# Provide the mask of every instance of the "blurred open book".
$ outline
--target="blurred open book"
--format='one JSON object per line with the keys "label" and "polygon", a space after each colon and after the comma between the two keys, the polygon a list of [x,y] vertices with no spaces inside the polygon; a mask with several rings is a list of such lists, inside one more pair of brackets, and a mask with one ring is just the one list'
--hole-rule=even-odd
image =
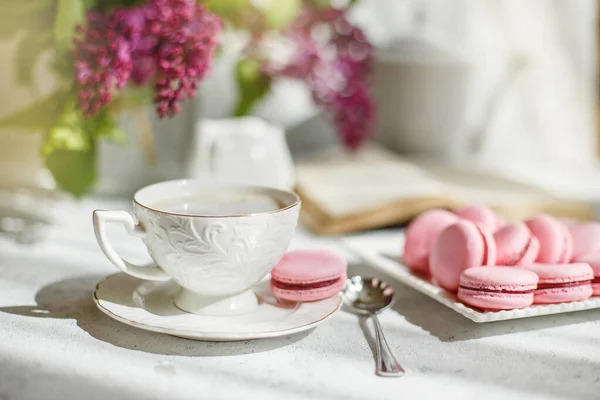
{"label": "blurred open book", "polygon": [[297,160],[297,191],[303,201],[301,221],[317,234],[339,234],[406,223],[423,211],[432,208],[454,209],[468,203],[486,203],[509,220],[520,219],[542,212],[561,217],[587,219],[592,217],[592,207],[588,202],[558,197],[538,188],[478,168],[452,167],[446,163],[430,159],[414,159],[404,158],[372,144],[353,154],[337,150],[322,152]]}

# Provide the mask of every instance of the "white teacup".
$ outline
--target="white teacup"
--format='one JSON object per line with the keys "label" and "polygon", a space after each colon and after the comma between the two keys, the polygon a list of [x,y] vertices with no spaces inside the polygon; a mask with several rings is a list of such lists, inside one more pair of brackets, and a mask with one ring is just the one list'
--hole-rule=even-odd
{"label": "white teacup", "polygon": [[[291,192],[269,188],[247,186],[206,184],[193,180],[174,180],[150,185],[138,191],[134,196],[134,216],[125,211],[94,210],[94,227],[97,240],[104,253],[112,263],[126,273],[139,278],[159,281],[173,279],[183,287],[174,299],[175,305],[184,311],[204,315],[234,315],[251,311],[257,306],[257,298],[250,288],[264,277],[282,257],[294,233],[300,210],[300,201],[297,195]],[[118,255],[108,241],[105,228],[107,222],[122,222],[130,234],[141,237],[156,264],[151,266],[140,266],[127,262]]]}

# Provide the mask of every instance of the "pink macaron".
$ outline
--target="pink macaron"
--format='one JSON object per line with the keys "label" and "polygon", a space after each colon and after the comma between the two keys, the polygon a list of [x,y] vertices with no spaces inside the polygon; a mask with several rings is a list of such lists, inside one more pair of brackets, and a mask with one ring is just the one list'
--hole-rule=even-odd
{"label": "pink macaron", "polygon": [[539,279],[538,287],[535,291],[534,298],[534,303],[539,304],[560,303],[564,302],[581,301],[589,298],[592,294],[591,281],[595,278],[592,269],[587,263],[572,263],[570,264],[534,264],[525,268],[536,273]]}
{"label": "pink macaron", "polygon": [[494,265],[496,260],[496,249],[493,236],[483,228],[469,221],[461,220],[449,226],[440,233],[433,245],[429,261],[431,275],[439,286],[451,291],[456,291],[459,285],[460,275],[465,269],[487,265]]}
{"label": "pink macaron", "polygon": [[580,220],[575,219],[571,218],[567,218],[563,217],[564,218],[557,218],[559,222],[560,222],[568,228],[569,228],[576,225],[580,223]]}
{"label": "pink macaron", "polygon": [[538,239],[540,247],[536,261],[540,263],[555,264],[567,263],[571,260],[572,246],[572,238],[570,233],[566,226],[554,218],[548,215],[541,214],[525,222],[527,226],[534,236]]}
{"label": "pink macaron", "polygon": [[421,214],[408,225],[405,233],[406,237],[402,259],[405,264],[414,270],[425,273],[429,273],[429,256],[433,243],[439,234],[448,226],[458,221],[458,217],[449,211],[438,209],[432,209]]}
{"label": "pink macaron", "polygon": [[456,210],[455,214],[460,218],[473,222],[490,232],[494,232],[502,223],[502,222],[498,215],[490,208],[481,204],[472,204]]}
{"label": "pink macaron", "polygon": [[586,255],[578,257],[574,262],[581,262],[589,264],[592,269],[594,274],[594,278],[591,283],[592,286],[593,296],[600,296],[600,253],[596,253],[594,254]]}
{"label": "pink macaron", "polygon": [[343,289],[347,275],[347,261],[340,255],[333,251],[321,249],[291,251],[285,254],[278,264],[274,267],[271,273],[271,291],[279,299],[290,301],[300,301],[305,302],[321,300],[335,295]]}
{"label": "pink macaron", "polygon": [[538,256],[540,246],[538,241],[523,222],[507,224],[497,230],[494,234],[494,239],[496,243],[497,255],[496,264],[507,266],[523,266],[533,264]]}
{"label": "pink macaron", "polygon": [[477,267],[468,269],[462,272],[458,292],[458,299],[468,305],[488,310],[503,310],[527,307],[534,302],[534,291],[537,287],[538,277],[534,272],[520,268],[509,268],[497,266],[492,267]]}
{"label": "pink macaron", "polygon": [[600,253],[600,222],[588,221],[568,226],[568,229],[572,237],[572,259],[576,259],[582,256],[596,253]]}

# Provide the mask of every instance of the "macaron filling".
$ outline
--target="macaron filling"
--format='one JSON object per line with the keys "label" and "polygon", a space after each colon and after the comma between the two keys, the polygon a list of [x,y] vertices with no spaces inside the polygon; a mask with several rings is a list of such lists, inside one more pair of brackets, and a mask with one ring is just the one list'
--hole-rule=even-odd
{"label": "macaron filling", "polygon": [[529,294],[534,293],[534,288],[527,290],[520,290],[500,289],[496,289],[480,288],[470,287],[462,285],[458,286],[462,289],[475,291],[480,292],[492,293],[513,294]]}
{"label": "macaron filling", "polygon": [[551,289],[555,289],[573,287],[588,285],[594,281],[586,280],[584,281],[567,282],[559,283],[539,283],[538,286],[538,290]]}
{"label": "macaron filling", "polygon": [[304,290],[317,289],[330,286],[339,283],[345,279],[345,277],[340,277],[324,281],[307,283],[289,283],[283,282],[273,279],[271,280],[272,285],[280,289],[287,290]]}

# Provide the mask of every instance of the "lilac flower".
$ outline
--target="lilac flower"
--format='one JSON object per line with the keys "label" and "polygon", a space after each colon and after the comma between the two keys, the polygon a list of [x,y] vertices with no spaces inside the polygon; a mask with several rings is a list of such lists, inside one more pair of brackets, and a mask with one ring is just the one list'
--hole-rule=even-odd
{"label": "lilac flower", "polygon": [[192,97],[199,82],[210,69],[216,48],[218,35],[221,29],[221,23],[219,19],[206,11],[203,6],[196,5],[195,0],[154,0],[149,7],[149,13],[148,24],[153,35],[160,39],[156,49],[157,63],[156,95],[154,99],[160,116],[172,115],[178,112],[180,108],[179,103],[185,96]]}
{"label": "lilac flower", "polygon": [[185,96],[192,97],[200,80],[204,77],[210,68],[217,44],[221,26],[219,18],[211,14],[201,5],[197,5],[194,0],[151,0],[140,7],[117,9],[109,14],[89,12],[87,27],[78,29],[82,37],[75,40],[75,72],[79,88],[79,103],[85,115],[95,115],[100,109],[111,101],[114,92],[130,81],[137,85],[143,85],[154,79],[156,108],[161,117],[175,115],[180,109],[180,103]]}
{"label": "lilac flower", "polygon": [[76,38],[74,54],[76,79],[79,86],[79,103],[84,115],[89,116],[97,114],[100,108],[110,102],[114,88],[122,88],[126,83],[132,70],[132,65],[127,44],[117,32],[121,21],[97,12],[89,12],[88,17],[88,28],[78,27],[78,31],[82,34],[83,38]]}
{"label": "lilac flower", "polygon": [[374,109],[373,105],[373,101],[368,87],[364,85],[353,87],[354,91],[350,96],[341,96],[335,99],[331,108],[334,113],[334,123],[338,131],[342,136],[345,144],[352,149],[356,148],[371,134]]}
{"label": "lilac flower", "polygon": [[345,17],[343,11],[330,9],[326,10],[307,9],[298,19],[288,33],[296,45],[296,52],[288,64],[279,67],[266,63],[264,70],[271,77],[284,76],[303,80],[310,86],[314,100],[317,104],[333,114],[335,126],[343,141],[349,148],[354,149],[373,133],[374,106],[369,87],[369,79],[372,65],[373,49],[362,31],[351,24]]}
{"label": "lilac flower", "polygon": [[142,56],[135,57],[133,69],[131,74],[131,78],[136,85],[140,86],[144,84],[149,81],[151,77],[153,77],[156,71],[156,64],[154,59],[149,55]]}

